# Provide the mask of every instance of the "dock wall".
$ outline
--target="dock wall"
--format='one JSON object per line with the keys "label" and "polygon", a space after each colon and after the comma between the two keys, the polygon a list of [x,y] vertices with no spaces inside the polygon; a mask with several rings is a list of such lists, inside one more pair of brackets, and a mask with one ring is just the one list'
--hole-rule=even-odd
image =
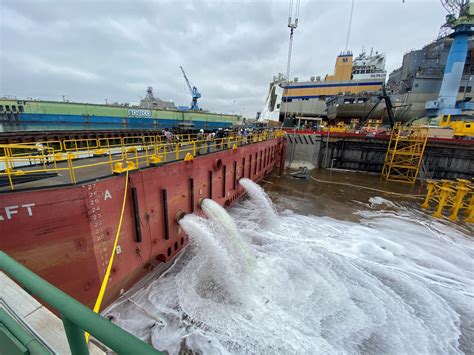
{"label": "dock wall", "polygon": [[[388,144],[388,137],[379,138],[362,136],[345,136],[313,134],[291,134],[287,135],[288,144],[286,154],[286,161],[288,165],[291,161],[294,168],[298,164],[308,163],[316,168],[334,168],[356,170],[378,173],[382,171]],[[474,141],[430,139],[427,144],[420,173],[422,178],[428,178],[439,179],[443,178],[450,179],[461,178],[470,179],[474,177]]]}

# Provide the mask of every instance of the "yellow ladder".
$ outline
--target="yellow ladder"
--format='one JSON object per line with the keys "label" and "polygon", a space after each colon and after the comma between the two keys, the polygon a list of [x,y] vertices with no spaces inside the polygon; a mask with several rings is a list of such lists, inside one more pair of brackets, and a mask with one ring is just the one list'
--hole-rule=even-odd
{"label": "yellow ladder", "polygon": [[425,149],[428,136],[428,127],[418,126],[403,126],[398,122],[392,129],[389,143],[382,172],[382,176],[387,180],[414,184],[417,178],[422,159]]}

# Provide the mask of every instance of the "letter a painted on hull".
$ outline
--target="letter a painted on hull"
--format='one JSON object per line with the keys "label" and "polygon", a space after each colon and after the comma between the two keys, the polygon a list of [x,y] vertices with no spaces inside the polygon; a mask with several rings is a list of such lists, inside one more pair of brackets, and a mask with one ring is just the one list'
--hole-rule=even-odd
{"label": "letter a painted on hull", "polygon": [[104,194],[104,201],[108,199],[112,199],[111,192],[110,194],[109,190],[106,190]]}

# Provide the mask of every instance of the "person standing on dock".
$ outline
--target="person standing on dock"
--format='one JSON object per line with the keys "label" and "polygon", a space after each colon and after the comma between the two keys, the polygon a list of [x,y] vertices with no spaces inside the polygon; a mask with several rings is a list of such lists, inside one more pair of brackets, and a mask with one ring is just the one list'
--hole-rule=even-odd
{"label": "person standing on dock", "polygon": [[216,134],[216,138],[218,141],[218,148],[219,150],[223,148],[224,134],[224,130],[223,132],[222,128],[219,128]]}
{"label": "person standing on dock", "polygon": [[211,151],[211,147],[212,141],[214,136],[212,132],[209,132],[206,138],[206,142],[207,148],[206,153],[210,153]]}
{"label": "person standing on dock", "polygon": [[201,150],[202,150],[205,138],[205,134],[203,129],[200,129],[199,133],[197,135],[196,142],[197,154],[200,155],[202,154]]}
{"label": "person standing on dock", "polygon": [[165,128],[164,137],[165,135],[166,147],[171,147],[173,136],[172,132],[166,129]]}

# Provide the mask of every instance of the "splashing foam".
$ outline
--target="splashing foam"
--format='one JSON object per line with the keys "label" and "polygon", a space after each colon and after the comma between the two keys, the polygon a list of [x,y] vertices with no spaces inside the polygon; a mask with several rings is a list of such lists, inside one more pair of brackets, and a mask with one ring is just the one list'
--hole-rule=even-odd
{"label": "splashing foam", "polygon": [[474,341],[474,273],[473,269],[474,243],[466,234],[450,227],[398,207],[399,211],[361,211],[361,223],[344,222],[326,217],[303,216],[287,210],[275,216],[280,222],[269,227],[262,224],[260,212],[268,199],[263,191],[244,180],[243,184],[252,198],[231,209],[231,217],[213,201],[205,201],[203,209],[210,219],[189,215],[179,222],[192,240],[191,247],[167,273],[131,297],[131,302],[125,302],[108,311],[120,325],[162,350],[177,353],[184,347],[204,354],[238,353],[454,353],[469,352]]}
{"label": "splashing foam", "polygon": [[256,209],[254,209],[258,214],[260,221],[268,225],[277,222],[277,217],[272,203],[270,199],[259,185],[255,183],[251,180],[247,178],[241,178],[238,183],[243,186],[248,193],[250,198],[255,205]]}

